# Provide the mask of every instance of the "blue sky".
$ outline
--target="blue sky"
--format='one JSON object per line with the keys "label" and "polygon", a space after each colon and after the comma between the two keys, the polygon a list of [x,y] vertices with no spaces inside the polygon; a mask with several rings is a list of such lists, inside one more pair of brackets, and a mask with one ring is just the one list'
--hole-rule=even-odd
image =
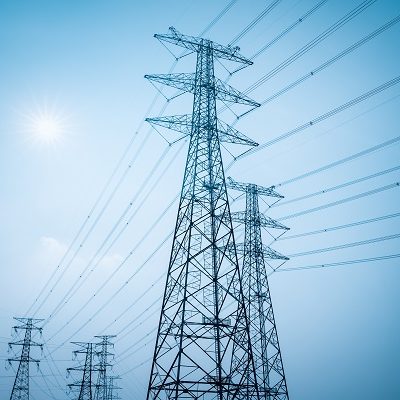
{"label": "blue sky", "polygon": [[[166,32],[171,24],[185,34],[198,35],[229,2],[225,1],[173,2],[138,2],[119,1],[1,1],[0,6],[1,53],[0,74],[2,93],[0,97],[1,253],[0,358],[5,360],[14,316],[24,316],[72,242],[71,253],[60,265],[49,288],[64,274],[35,316],[47,319],[71,287],[79,289],[44,327],[43,338],[57,365],[47,358],[41,362],[47,381],[32,369],[32,393],[34,399],[65,398],[65,369],[73,365],[71,340],[89,341],[98,333],[120,333],[116,346],[116,373],[121,375],[121,398],[144,398],[154,341],[154,334],[164,279],[152,283],[166,272],[171,239],[149,261],[144,262],[173,229],[177,205],[174,201],[158,224],[145,234],[180,190],[187,147],[183,142],[168,148],[165,141],[142,121],[148,115],[158,115],[166,103],[160,95],[149,111],[157,92],[143,77],[147,73],[168,73],[174,60],[152,35]],[[293,399],[399,399],[399,277],[398,258],[337,267],[275,273],[269,279],[289,391]],[[395,85],[373,97],[291,137],[237,161],[226,175],[267,186],[280,183],[398,136],[399,85]],[[331,66],[280,97],[239,120],[235,127],[262,144],[398,76],[400,23],[395,25]],[[260,102],[398,15],[400,6],[397,1],[379,0],[287,68],[248,95]],[[360,3],[354,0],[343,2],[329,0],[318,11],[254,60],[254,65],[234,75],[228,83],[243,91]],[[399,212],[399,189],[395,188],[284,221],[294,235]],[[278,187],[286,201],[398,166],[399,146],[395,144],[312,176]],[[398,217],[331,232],[278,241],[272,246],[286,255],[398,234]],[[250,56],[318,2],[284,0],[238,42],[244,56]],[[270,217],[280,218],[400,181],[398,170],[324,194],[269,209]],[[282,269],[397,254],[399,238],[368,244],[292,258]],[[265,8],[265,1],[239,1],[206,33],[206,37],[226,45]],[[60,136],[56,143],[47,143],[35,135],[34,123],[43,112],[59,122]],[[192,97],[187,94],[168,104],[164,115],[190,113]],[[94,213],[87,216],[131,139],[135,138]],[[8,396],[12,385],[13,369],[0,371],[0,396]],[[195,68],[194,56],[181,59],[174,71],[191,72]],[[229,124],[236,118],[227,110],[219,116]],[[139,300],[109,328],[109,324],[140,296]],[[89,230],[109,197],[111,199],[95,226]],[[77,242],[73,240],[84,220],[88,220]],[[227,73],[218,65],[215,72],[224,79]],[[113,245],[107,249],[123,225],[127,225]],[[231,206],[235,211],[244,207],[239,200]],[[228,153],[224,154],[225,166],[232,160]],[[237,154],[244,149],[228,147]]]}

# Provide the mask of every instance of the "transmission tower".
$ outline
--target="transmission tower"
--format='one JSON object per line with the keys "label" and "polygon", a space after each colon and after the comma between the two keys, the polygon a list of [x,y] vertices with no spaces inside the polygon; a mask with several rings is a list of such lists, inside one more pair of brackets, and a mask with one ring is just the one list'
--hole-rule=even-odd
{"label": "transmission tower", "polygon": [[289,400],[279,343],[268,282],[266,264],[266,260],[277,260],[286,261],[288,258],[262,244],[262,235],[261,228],[285,230],[289,229],[274,220],[265,216],[259,211],[258,196],[268,196],[280,199],[284,196],[280,196],[273,188],[267,188],[252,184],[239,183],[228,177],[228,187],[246,193],[246,207],[245,212],[232,213],[233,221],[245,224],[245,234],[244,243],[237,244],[237,250],[243,257],[242,282],[250,324],[250,334],[258,387],[263,399]]}
{"label": "transmission tower", "polygon": [[118,376],[109,376],[111,377],[107,377],[107,395],[106,400],[119,400],[120,398],[119,393],[118,395],[117,390],[122,389],[118,386],[116,386],[115,381],[116,380],[120,379],[120,377]]}
{"label": "transmission tower", "polygon": [[[109,348],[115,345],[109,340],[115,337],[115,335],[104,335],[100,336],[94,336],[101,339],[101,343],[96,343],[96,354],[99,359],[99,363],[95,366],[98,371],[98,378],[94,398],[96,400],[107,400],[108,386],[108,381],[107,372],[111,365],[109,362],[109,358],[114,356],[114,353],[109,352]],[[98,347],[101,350],[97,350]]]}
{"label": "transmission tower", "polygon": [[82,379],[67,385],[71,389],[75,389],[79,394],[76,400],[93,400],[93,380],[94,382],[93,372],[98,370],[93,364],[94,348],[94,343],[71,342],[79,347],[79,349],[73,352],[75,359],[79,354],[83,354],[85,359],[84,364],[82,362],[76,367],[67,368],[67,372],[68,376],[72,371],[78,371],[82,372]]}
{"label": "transmission tower", "polygon": [[25,330],[24,339],[8,343],[10,349],[14,346],[22,346],[22,349],[20,357],[10,358],[7,360],[10,364],[13,362],[18,362],[18,368],[12,390],[10,400],[29,400],[29,364],[33,362],[38,366],[40,361],[31,357],[30,354],[30,350],[32,346],[39,346],[42,350],[43,344],[32,341],[32,331],[37,331],[42,332],[42,328],[37,326],[43,319],[23,318],[13,318],[17,321],[22,324],[12,327],[16,333],[20,330]]}
{"label": "transmission tower", "polygon": [[146,119],[152,124],[174,129],[190,137],[188,153],[170,259],[147,395],[147,399],[196,399],[201,400],[222,399],[258,399],[253,357],[249,337],[249,326],[241,283],[220,147],[220,141],[250,145],[258,145],[234,129],[217,120],[216,99],[255,107],[259,105],[214,76],[214,58],[240,63],[243,67],[253,64],[238,53],[238,48],[225,47],[205,39],[185,36],[170,28],[170,34],[154,35],[160,41],[175,44],[197,54],[196,73],[190,74],[145,75],[150,81],[167,85],[194,94],[193,114]]}

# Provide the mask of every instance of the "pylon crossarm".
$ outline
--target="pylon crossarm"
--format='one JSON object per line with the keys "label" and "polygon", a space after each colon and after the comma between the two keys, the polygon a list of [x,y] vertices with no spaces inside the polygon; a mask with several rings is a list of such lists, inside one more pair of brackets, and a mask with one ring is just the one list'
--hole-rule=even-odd
{"label": "pylon crossarm", "polygon": [[276,188],[273,186],[269,187],[265,187],[257,185],[257,193],[260,197],[262,195],[266,196],[275,197],[281,199],[285,197],[274,190]]}
{"label": "pylon crossarm", "polygon": [[[290,228],[275,220],[260,213],[260,223],[261,227],[266,228],[270,228],[279,229],[285,231],[291,230],[290,229]],[[284,232],[279,235],[280,236],[282,235],[286,232]]]}
{"label": "pylon crossarm", "polygon": [[[263,245],[258,249],[258,253],[262,253],[263,257],[267,259],[272,259],[289,260],[289,258],[274,250],[268,246],[264,245]],[[247,251],[249,251],[246,247],[244,243],[237,243],[236,245],[236,249],[238,254],[245,255]],[[258,255],[262,255],[260,254],[255,254]]]}
{"label": "pylon crossarm", "polygon": [[263,252],[264,258],[271,259],[288,260],[290,259],[288,257],[283,255],[277,251],[265,245],[263,245]]}
{"label": "pylon crossarm", "polygon": [[247,222],[256,223],[260,226],[265,228],[269,228],[286,230],[290,229],[277,221],[261,213],[259,213],[258,218],[254,219],[254,222],[253,219],[248,214],[246,217],[246,212],[244,211],[240,211],[238,212],[234,212],[230,215],[232,215],[232,221],[234,222],[241,223],[245,224],[247,219],[251,219]]}
{"label": "pylon crossarm", "polygon": [[[195,74],[189,73],[176,73],[174,74],[157,74],[145,75],[145,78],[151,81],[173,87],[184,92],[194,93],[195,89]],[[216,98],[226,102],[242,104],[254,107],[258,107],[260,104],[251,99],[239,91],[217,78],[214,78],[214,86]]]}
{"label": "pylon crossarm", "polygon": [[228,177],[227,180],[227,186],[228,188],[244,192],[249,191],[251,191],[255,193],[255,194],[268,196],[271,197],[282,198],[285,197],[281,195],[274,190],[274,186],[268,187],[259,186],[254,184],[248,183],[243,183],[235,181],[232,177]]}
{"label": "pylon crossarm", "polygon": [[216,98],[220,100],[232,103],[236,103],[250,106],[254,107],[258,107],[261,105],[236,89],[217,78],[215,78],[215,84]]}
{"label": "pylon crossarm", "polygon": [[41,330],[42,328],[35,325],[36,324],[40,322],[44,321],[44,319],[31,318],[15,317],[14,318],[15,320],[20,322],[24,324],[23,326],[12,327],[15,328],[25,328],[28,320],[31,321],[32,325],[32,330]]}
{"label": "pylon crossarm", "polygon": [[[16,345],[23,346],[25,344],[24,340],[20,340],[18,341],[17,341],[9,343],[9,345],[13,346]],[[30,342],[30,346],[44,347],[42,343],[35,342],[31,340]]]}
{"label": "pylon crossarm", "polygon": [[[33,357],[28,356],[26,357],[24,357],[23,360],[25,362],[27,362],[39,364],[40,362],[40,360],[32,358]],[[21,357],[16,357],[14,358],[8,358],[7,361],[10,362],[17,362],[21,361]]]}
{"label": "pylon crossarm", "polygon": [[184,92],[189,92],[193,93],[194,89],[195,82],[195,75],[191,73],[177,73],[173,74],[157,74],[145,75],[145,78],[153,82],[159,83],[176,88]]}
{"label": "pylon crossarm", "polygon": [[250,146],[258,146],[258,143],[254,141],[235,129],[222,121],[218,119],[217,125],[218,127],[218,131],[220,135],[220,140],[224,142],[247,145]]}
{"label": "pylon crossarm", "polygon": [[185,136],[190,135],[191,129],[191,124],[192,114],[185,114],[187,115],[165,116],[153,118],[146,118],[145,120],[152,125],[160,126],[169,129],[182,133],[184,137]]}
{"label": "pylon crossarm", "polygon": [[202,38],[184,35],[177,31],[174,27],[169,28],[170,34],[155,34],[154,37],[161,41],[171,43],[187,49],[194,52],[198,52],[201,51],[201,48],[207,46],[212,46],[213,53],[214,57],[225,59],[231,61],[240,63],[246,66],[252,65],[254,63],[249,60],[240,54],[239,55],[240,48],[238,47],[224,46],[219,44]]}
{"label": "pylon crossarm", "polygon": [[[152,118],[146,118],[147,122],[154,126],[159,126],[179,132],[183,134],[182,138],[191,135],[192,123],[192,114],[184,114],[186,115],[164,116]],[[230,143],[252,146],[258,146],[258,143],[257,143],[227,124],[220,120],[217,120],[217,130],[219,134],[220,141]]]}

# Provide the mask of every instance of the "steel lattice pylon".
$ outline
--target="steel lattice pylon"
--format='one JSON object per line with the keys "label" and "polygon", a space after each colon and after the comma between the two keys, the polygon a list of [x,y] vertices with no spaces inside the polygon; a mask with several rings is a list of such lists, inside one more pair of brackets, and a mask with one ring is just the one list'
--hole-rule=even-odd
{"label": "steel lattice pylon", "polygon": [[107,387],[106,400],[119,400],[120,398],[119,393],[118,395],[117,391],[122,388],[118,386],[115,383],[116,379],[117,380],[121,378],[117,376],[109,376],[111,377],[107,377]]}
{"label": "steel lattice pylon", "polygon": [[160,40],[178,45],[197,53],[196,74],[146,75],[149,80],[194,93],[193,116],[176,116],[147,119],[150,123],[178,130],[190,137],[189,146],[170,260],[148,390],[147,399],[258,399],[252,351],[249,339],[249,327],[241,283],[220,147],[220,140],[240,144],[257,145],[252,141],[216,119],[216,99],[258,107],[258,104],[216,78],[214,74],[214,57],[241,63],[245,66],[252,64],[238,53],[238,48],[225,47],[204,39],[185,36],[170,28],[171,33],[166,35],[154,35]]}
{"label": "steel lattice pylon", "polygon": [[262,227],[273,229],[287,230],[288,228],[278,222],[266,217],[259,211],[258,196],[261,195],[282,198],[273,188],[266,188],[253,184],[242,184],[228,177],[228,187],[246,193],[246,212],[233,213],[232,219],[245,224],[245,234],[244,243],[238,245],[238,252],[243,255],[242,283],[246,301],[247,312],[249,316],[251,341],[256,374],[259,391],[263,399],[285,400],[289,399],[279,343],[270,293],[265,263],[266,259],[275,260],[285,260],[289,259],[268,247],[263,245],[261,231]]}
{"label": "steel lattice pylon", "polygon": [[38,327],[37,324],[44,320],[41,319],[25,318],[13,318],[23,325],[13,326],[14,331],[25,330],[24,338],[25,339],[9,343],[10,348],[15,345],[22,346],[21,354],[19,358],[10,358],[7,360],[11,365],[11,362],[19,362],[17,371],[10,398],[10,400],[29,400],[29,364],[32,362],[39,364],[39,360],[31,358],[30,353],[30,348],[33,346],[38,346],[42,348],[43,345],[32,340],[32,331],[39,331],[41,334],[42,328]]}
{"label": "steel lattice pylon", "polygon": [[98,376],[96,388],[94,396],[94,400],[107,400],[108,388],[109,379],[108,381],[107,371],[112,366],[109,362],[109,358],[115,355],[107,349],[115,345],[109,340],[117,336],[113,335],[103,335],[101,336],[95,336],[101,339],[102,342],[96,343],[96,348],[100,348],[99,352],[96,349],[96,354],[99,359],[99,363],[95,366],[98,370]]}
{"label": "steel lattice pylon", "polygon": [[76,389],[78,393],[77,400],[93,400],[93,386],[95,386],[93,383],[93,372],[98,370],[93,364],[94,347],[94,343],[75,342],[71,342],[81,348],[73,352],[75,357],[79,354],[83,354],[85,359],[84,365],[83,363],[75,367],[67,368],[68,375],[72,371],[82,371],[82,379],[67,385],[71,389]]}

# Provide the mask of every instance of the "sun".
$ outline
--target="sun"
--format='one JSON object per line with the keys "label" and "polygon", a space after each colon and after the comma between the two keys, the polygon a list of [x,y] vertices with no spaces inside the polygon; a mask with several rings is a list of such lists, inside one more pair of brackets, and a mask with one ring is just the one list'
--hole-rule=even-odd
{"label": "sun", "polygon": [[29,134],[29,139],[41,145],[56,145],[62,142],[65,138],[68,129],[67,118],[66,114],[53,104],[50,106],[46,103],[42,105],[35,104],[35,107],[30,111],[23,114],[23,121],[24,131]]}
{"label": "sun", "polygon": [[34,133],[37,138],[45,143],[53,143],[59,140],[62,132],[62,126],[58,120],[58,119],[51,115],[39,115],[33,121],[32,129]]}

